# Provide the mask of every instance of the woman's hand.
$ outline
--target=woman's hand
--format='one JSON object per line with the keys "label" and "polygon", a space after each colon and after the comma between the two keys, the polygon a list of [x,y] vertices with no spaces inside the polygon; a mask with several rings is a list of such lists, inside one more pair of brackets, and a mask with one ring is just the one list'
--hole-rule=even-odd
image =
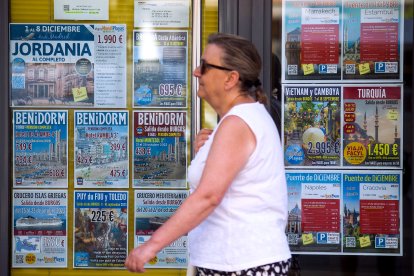
{"label": "woman's hand", "polygon": [[206,142],[213,131],[212,129],[208,129],[204,128],[200,130],[196,136],[194,143],[194,153],[196,154],[199,150],[205,143]]}
{"label": "woman's hand", "polygon": [[156,256],[156,252],[153,251],[148,243],[146,243],[142,245],[133,249],[129,254],[125,262],[125,267],[131,272],[136,272],[141,273],[145,272],[144,265]]}

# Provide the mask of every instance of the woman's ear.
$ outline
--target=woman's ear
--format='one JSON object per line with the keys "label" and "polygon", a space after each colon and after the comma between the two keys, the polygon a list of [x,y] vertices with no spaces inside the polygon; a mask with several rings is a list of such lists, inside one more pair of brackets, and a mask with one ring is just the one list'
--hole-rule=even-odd
{"label": "woman's ear", "polygon": [[232,89],[234,86],[238,85],[239,80],[240,77],[238,72],[236,71],[230,71],[227,76],[227,78],[225,82],[225,89],[228,90]]}

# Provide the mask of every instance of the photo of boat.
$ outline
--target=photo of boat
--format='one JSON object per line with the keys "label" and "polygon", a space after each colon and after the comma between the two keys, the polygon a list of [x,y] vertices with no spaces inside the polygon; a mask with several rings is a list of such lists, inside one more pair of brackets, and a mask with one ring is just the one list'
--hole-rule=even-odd
{"label": "photo of boat", "polygon": [[153,217],[149,219],[149,223],[152,229],[157,229],[165,223],[169,218],[170,217]]}
{"label": "photo of boat", "polygon": [[16,228],[37,227],[58,227],[62,226],[64,222],[62,219],[54,217],[55,218],[37,218],[30,216],[26,216],[28,217],[23,217],[16,220],[15,224]]}

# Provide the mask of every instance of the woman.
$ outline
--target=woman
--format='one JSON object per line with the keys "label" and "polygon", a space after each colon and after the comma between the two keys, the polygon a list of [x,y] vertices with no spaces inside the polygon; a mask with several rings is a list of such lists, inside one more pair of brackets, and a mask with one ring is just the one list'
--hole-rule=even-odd
{"label": "woman", "polygon": [[126,266],[130,271],[143,272],[145,263],[155,256],[161,249],[189,231],[190,264],[196,267],[197,275],[260,275],[286,275],[291,257],[284,231],[287,219],[287,194],[282,152],[278,133],[270,116],[261,102],[265,100],[258,78],[261,68],[261,61],[256,49],[249,41],[236,36],[220,34],[210,36],[199,66],[192,74],[199,79],[198,96],[207,101],[221,117],[220,122],[212,133],[204,130],[196,139],[195,146],[197,153],[188,170],[188,180],[190,184],[191,194],[170,219],[154,233],[148,242],[132,251],[126,261]]}

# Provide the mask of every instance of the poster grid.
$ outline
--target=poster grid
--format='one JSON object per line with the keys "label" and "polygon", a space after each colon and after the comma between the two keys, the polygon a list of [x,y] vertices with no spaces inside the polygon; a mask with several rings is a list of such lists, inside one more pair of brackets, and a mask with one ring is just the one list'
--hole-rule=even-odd
{"label": "poster grid", "polygon": [[[388,255],[402,256],[402,204],[401,193],[402,189],[404,104],[402,79],[403,73],[403,37],[404,1],[349,0],[331,1],[294,1],[283,1],[282,25],[282,137],[289,192],[289,222],[286,232],[292,251],[298,254]],[[333,210],[314,198],[334,198],[340,196],[340,232],[323,229],[313,230],[308,221],[319,221],[311,216],[325,214],[326,221],[314,226],[321,227],[327,222],[337,222],[336,218],[330,218],[324,212]],[[339,193],[331,187],[331,178],[340,174]],[[336,87],[338,94],[320,94]],[[329,180],[320,183],[318,177]],[[336,247],[336,253],[330,246]]]}
{"label": "poster grid", "polygon": [[[64,243],[65,253],[64,264],[53,267],[67,268],[73,256],[73,266],[69,265],[69,271],[75,269],[122,269],[127,254],[128,236],[134,229],[128,227],[126,210],[134,208],[128,204],[128,194],[134,192],[131,175],[133,159],[127,157],[133,152],[130,136],[133,132],[128,112],[144,106],[134,106],[133,94],[127,86],[130,79],[127,75],[127,64],[133,64],[133,54],[127,53],[127,46],[133,46],[132,38],[126,31],[143,31],[125,24],[112,24],[113,8],[106,0],[100,2],[55,0],[55,8],[60,8],[60,14],[55,14],[55,20],[73,20],[70,24],[37,20],[41,23],[10,24],[9,54],[10,76],[10,108],[16,112],[65,113],[65,142],[60,144],[49,141],[51,148],[65,146],[62,150],[66,161],[64,172],[56,169],[56,175],[63,175],[65,184],[61,184],[59,179],[45,180],[37,175],[33,177],[36,184],[22,183],[26,181],[18,179],[16,188],[40,188],[38,193],[49,192],[44,188],[65,188],[69,198],[66,204],[66,216],[73,214],[73,225],[69,225],[69,239],[73,237],[73,244],[67,245],[67,236]],[[169,28],[174,30],[154,30],[158,35],[169,35],[169,41],[159,49],[166,54],[163,59],[163,79],[159,79],[163,98],[153,107],[157,109],[171,108],[160,112],[181,114],[182,123],[167,131],[169,135],[164,141],[170,144],[169,157],[172,163],[172,152],[179,152],[180,171],[171,188],[177,189],[176,194],[187,193],[186,173],[188,141],[187,137],[190,124],[188,88],[189,53],[191,45],[188,41],[191,30],[191,0],[164,1],[140,1],[141,5],[154,6],[152,12],[157,18],[152,18],[155,28]],[[21,140],[14,150],[21,155],[30,155],[36,145]],[[115,113],[120,117],[126,115],[126,122],[107,122],[90,119],[92,117],[109,116],[113,118]],[[181,262],[171,268],[183,268],[187,266],[186,248],[181,249]],[[12,158],[19,161],[12,167],[17,168],[17,163],[29,167],[29,160],[34,162],[35,158]],[[107,199],[125,196],[126,200],[115,203]],[[98,167],[106,171],[98,176],[91,174]],[[168,19],[159,12],[168,10],[172,18]],[[95,20],[96,22],[79,23],[74,20]],[[120,154],[108,154],[108,146]],[[123,161],[122,165],[114,167],[117,158]],[[174,135],[180,142],[169,142]],[[21,242],[38,242],[38,240],[26,239]],[[109,225],[113,224],[110,231],[103,234]],[[91,158],[82,156],[81,152],[90,154]],[[85,17],[89,13],[94,13],[95,17]],[[89,131],[90,136],[81,136]],[[36,167],[45,167],[43,162]],[[111,188],[122,189],[122,193]],[[86,166],[92,169],[82,171]],[[165,181],[164,188],[170,185]],[[23,267],[36,267],[29,264]],[[97,22],[104,19],[107,23]],[[120,203],[122,208],[116,210]],[[86,232],[93,236],[88,238]],[[36,128],[47,128],[43,125]],[[83,12],[75,14],[75,10]]]}

